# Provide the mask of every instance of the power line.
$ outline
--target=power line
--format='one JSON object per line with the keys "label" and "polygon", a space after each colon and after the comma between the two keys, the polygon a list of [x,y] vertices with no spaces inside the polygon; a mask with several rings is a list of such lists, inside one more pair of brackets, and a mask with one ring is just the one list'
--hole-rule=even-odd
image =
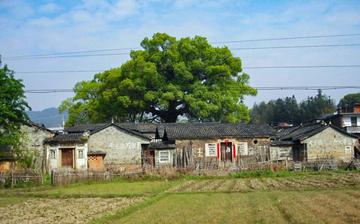
{"label": "power line", "polygon": [[234,48],[230,48],[230,50],[257,50],[276,49],[282,49],[301,48],[312,48],[331,47],[345,47],[356,46],[360,46],[360,44],[358,43],[353,43],[349,44],[336,44],[318,45],[298,45],[282,46],[278,46],[260,47],[250,47]]}
{"label": "power line", "polygon": [[[43,54],[37,54],[21,55],[5,57],[5,59],[10,60],[20,60],[38,58],[38,59],[49,58],[55,58],[48,56],[67,57],[71,56],[67,54],[76,54],[91,53],[98,52],[131,50],[136,50],[141,48],[133,47],[128,47],[126,48],[120,48],[98,49],[87,50],[71,51],[59,52],[55,53]],[[325,35],[303,36],[284,37],[274,38],[270,38],[252,39],[236,40],[224,41],[210,42],[213,44],[226,44],[246,42],[272,41],[279,40],[307,39],[326,38],[343,37],[360,36],[360,34],[340,34],[336,35]],[[309,46],[303,45],[305,46],[277,46],[273,47],[253,48],[241,48],[242,50],[251,49],[268,49],[279,48],[296,48],[313,47],[315,46]],[[110,54],[94,54],[96,55],[91,54],[79,55],[80,57],[99,56],[103,56],[118,55],[129,54],[122,52],[124,53]],[[319,45],[315,47],[330,47],[325,45],[321,46]],[[341,47],[339,45],[331,47]],[[351,44],[347,46],[356,46]]]}
{"label": "power line", "polygon": [[[244,66],[243,69],[299,69],[320,68],[355,68],[360,67],[360,64],[352,64],[348,65],[291,65],[271,66]],[[95,73],[102,72],[109,69],[100,69],[98,70],[56,70],[36,71],[19,71],[15,73],[20,74],[44,74],[55,73],[53,74],[60,73]]]}
{"label": "power line", "polygon": [[[7,57],[3,57],[7,60],[12,61],[24,60],[43,59],[65,58],[72,58],[93,57],[113,56],[124,55],[129,55],[130,52],[119,52],[117,53],[109,53],[87,54],[72,54],[68,53],[64,55],[60,54],[52,54],[48,56],[44,55],[40,56],[25,56]],[[298,45],[276,46],[255,47],[251,47],[230,48],[228,49],[236,51],[239,50],[260,50],[281,49],[287,49],[306,48],[339,47],[351,47],[360,46],[360,43],[351,43],[349,44],[329,44],[307,45]],[[103,51],[101,50],[94,50],[90,51],[87,52],[90,52]]]}
{"label": "power line", "polygon": [[24,74],[39,74],[58,73],[93,73],[102,72],[109,69],[105,69],[101,70],[58,70],[50,71],[52,70],[44,71],[23,71],[17,72],[15,73]]}
{"label": "power line", "polygon": [[[271,86],[261,86],[257,87],[252,87],[258,90],[313,90],[320,90],[318,89],[325,90],[329,90],[348,89],[360,89],[360,86]],[[72,93],[75,91],[72,89],[33,89],[31,90],[25,90],[26,93],[37,93],[41,94],[48,93]],[[92,92],[90,91],[79,91],[82,92]]]}
{"label": "power line", "polygon": [[277,66],[254,66],[242,67],[245,69],[299,69],[318,68],[355,68],[360,67],[360,64],[354,64],[352,65],[295,65]]}
{"label": "power line", "polygon": [[[125,55],[129,55],[130,52],[119,52],[117,53],[107,53],[85,54],[75,54],[65,53],[65,55],[61,54],[55,54],[36,56],[22,56],[8,57],[4,57],[4,59],[11,61],[23,60],[44,59],[65,58],[72,58],[93,57],[112,56]],[[351,43],[349,44],[333,44],[311,45],[297,45],[275,46],[253,47],[230,48],[229,49],[234,51],[241,50],[259,50],[280,49],[287,49],[308,48],[316,48],[337,47],[347,47],[360,46],[360,43]],[[103,50],[93,50],[91,51],[86,51],[88,52],[105,51]]]}
{"label": "power line", "polygon": [[303,36],[297,36],[287,37],[269,38],[250,39],[238,40],[222,41],[216,42],[212,42],[213,44],[230,43],[252,42],[269,41],[285,40],[304,39],[309,39],[328,38],[343,37],[360,36],[360,34],[339,34],[335,35],[321,35]]}

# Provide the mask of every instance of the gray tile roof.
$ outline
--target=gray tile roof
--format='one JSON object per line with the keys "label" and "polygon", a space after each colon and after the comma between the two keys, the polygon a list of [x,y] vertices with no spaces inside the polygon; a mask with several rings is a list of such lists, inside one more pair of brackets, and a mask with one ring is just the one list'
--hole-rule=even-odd
{"label": "gray tile roof", "polygon": [[83,124],[70,127],[65,129],[64,132],[67,133],[83,133],[88,132],[91,134],[93,134],[106,128],[110,126],[113,126],[121,130],[133,135],[146,139],[150,139],[148,136],[144,135],[140,132],[126,127],[118,124],[110,123],[98,123],[96,124]]}
{"label": "gray tile roof", "polygon": [[110,123],[97,123],[95,124],[83,124],[77,125],[70,127],[64,129],[64,132],[73,133],[82,133],[87,131],[91,132],[96,131],[96,130],[104,127]]}
{"label": "gray tile roof", "polygon": [[[206,122],[206,123],[135,123],[118,123],[117,126],[130,131],[134,134],[141,134],[145,135],[151,133],[155,134],[157,127],[161,136],[163,136],[165,129],[169,139],[195,139],[233,137],[269,137],[274,135],[275,133],[273,128],[266,124],[259,125],[242,123],[233,124],[227,123],[210,123]],[[84,125],[79,125],[65,129],[66,132],[77,133],[81,133],[86,131],[95,132],[103,128],[109,124],[88,124]]]}
{"label": "gray tile roof", "polygon": [[45,140],[45,143],[51,144],[64,143],[82,143],[86,141],[86,138],[84,138],[83,133],[67,133],[63,134],[58,134],[52,137]]}
{"label": "gray tile roof", "polygon": [[161,142],[151,142],[149,145],[149,149],[174,149],[176,148],[176,144],[175,146],[174,142],[165,142],[159,141]]}
{"label": "gray tile roof", "polygon": [[158,127],[161,137],[166,129],[168,138],[173,140],[180,139],[198,139],[215,138],[238,137],[247,137],[251,138],[258,137],[269,137],[274,134],[274,130],[268,125],[258,125],[242,123],[233,124],[227,123],[170,123],[166,124],[159,124]]}
{"label": "gray tile roof", "polygon": [[293,129],[294,130],[288,133],[288,134],[281,137],[280,140],[287,140],[294,141],[303,140],[312,136],[318,133],[319,133],[327,128],[332,128],[341,133],[345,135],[353,138],[357,138],[356,136],[352,135],[337,127],[330,124],[330,125],[323,122],[318,122],[316,123],[310,123],[305,125],[299,126],[298,127]]}

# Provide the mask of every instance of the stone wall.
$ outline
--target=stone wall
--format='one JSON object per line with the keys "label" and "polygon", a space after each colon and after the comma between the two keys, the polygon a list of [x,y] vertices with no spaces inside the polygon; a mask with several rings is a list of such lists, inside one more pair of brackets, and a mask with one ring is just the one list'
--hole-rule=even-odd
{"label": "stone wall", "polygon": [[357,143],[357,138],[352,138],[339,132],[329,126],[328,128],[317,134],[303,141],[303,143],[306,143],[307,150],[308,160],[313,160],[319,158],[333,158],[337,160],[341,160],[347,162],[351,160],[354,156],[354,148]]}
{"label": "stone wall", "polygon": [[38,127],[34,126],[23,125],[21,128],[23,135],[21,147],[21,151],[22,150],[29,152],[29,153],[34,155],[34,159],[33,164],[35,169],[39,170],[43,170],[45,169],[46,159],[44,152],[45,152],[44,140],[53,136],[54,134],[51,132]]}
{"label": "stone wall", "polygon": [[141,167],[142,144],[148,144],[150,141],[140,137],[129,133],[123,130],[117,128],[113,126],[110,126],[98,132],[93,134],[89,136],[88,143],[89,151],[103,151],[107,153],[104,159],[104,164],[107,169],[115,170],[132,169],[137,167]]}
{"label": "stone wall", "polygon": [[[236,145],[237,155],[237,159],[246,159],[251,158],[256,161],[264,161],[269,159],[269,154],[270,138],[226,138],[222,139],[207,139],[185,140],[176,140],[176,145],[177,149],[186,149],[190,144],[194,158],[202,158],[209,161],[213,161],[217,156],[211,157],[205,156],[205,143],[219,143],[227,141],[232,143]],[[240,154],[237,148],[239,143],[243,143],[245,142],[247,143],[248,153],[247,155],[240,155]]]}

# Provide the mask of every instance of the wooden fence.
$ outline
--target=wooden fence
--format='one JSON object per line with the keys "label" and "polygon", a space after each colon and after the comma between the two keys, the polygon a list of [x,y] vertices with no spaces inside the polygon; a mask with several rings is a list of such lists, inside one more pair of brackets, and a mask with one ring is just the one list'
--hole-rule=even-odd
{"label": "wooden fence", "polygon": [[55,170],[51,171],[51,184],[55,186],[62,185],[66,185],[74,183],[83,182],[94,182],[98,181],[111,180],[117,177],[127,177],[138,176],[143,174],[143,170],[142,169],[136,170],[134,170],[130,172],[124,172],[118,173],[106,171],[94,171],[88,170],[84,171],[72,170],[68,169],[70,170]]}
{"label": "wooden fence", "polygon": [[1,172],[0,175],[0,187],[9,187],[11,188],[19,186],[34,185],[41,185],[43,182],[43,178],[42,174],[35,172],[32,170],[12,170],[8,172]]}

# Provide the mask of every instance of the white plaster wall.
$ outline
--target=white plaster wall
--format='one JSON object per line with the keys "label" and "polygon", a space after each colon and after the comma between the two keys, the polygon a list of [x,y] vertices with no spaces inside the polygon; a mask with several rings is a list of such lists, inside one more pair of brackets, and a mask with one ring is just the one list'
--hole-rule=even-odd
{"label": "white plaster wall", "polygon": [[[88,149],[87,144],[84,144],[84,146],[77,146],[75,149],[75,166],[77,170],[87,170],[88,166],[88,159],[87,155],[88,153]],[[79,150],[83,150],[83,158],[79,158]]]}
{"label": "white plaster wall", "polygon": [[351,123],[351,117],[357,117],[357,126],[360,126],[360,114],[358,115],[343,115],[343,123],[344,127],[347,127],[352,126]]}
{"label": "white plaster wall", "polygon": [[[61,148],[75,148],[75,156],[74,161],[75,169],[78,170],[87,170],[88,166],[88,155],[87,157],[88,151],[88,145],[86,142],[85,144],[69,145],[47,145],[46,150],[46,156],[48,165],[48,169],[49,173],[52,170],[57,169],[61,169]],[[84,157],[80,160],[78,153],[80,148],[81,150],[82,148]],[[51,150],[55,150],[55,159],[50,158],[50,156]]]}
{"label": "white plaster wall", "polygon": [[[48,166],[50,172],[52,170],[58,168],[58,161],[60,156],[58,147],[54,147],[48,146],[46,151],[47,153],[46,157],[48,161]],[[50,154],[51,150],[55,150],[55,158],[53,159],[50,158]]]}

